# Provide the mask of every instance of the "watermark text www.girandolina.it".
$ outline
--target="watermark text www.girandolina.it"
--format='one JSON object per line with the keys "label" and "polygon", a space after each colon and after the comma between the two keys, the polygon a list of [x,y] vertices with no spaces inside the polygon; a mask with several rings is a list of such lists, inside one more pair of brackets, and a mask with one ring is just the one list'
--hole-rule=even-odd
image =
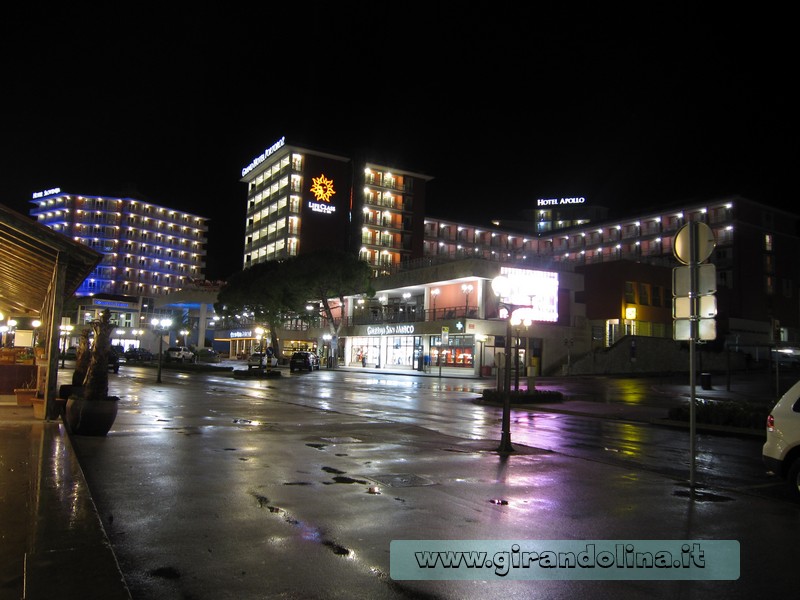
{"label": "watermark text www.girandolina.it", "polygon": [[736,540],[618,540],[392,540],[390,546],[390,574],[394,580],[508,580],[513,579],[568,580],[737,580],[740,575],[740,543]]}
{"label": "watermark text www.girandolina.it", "polygon": [[509,551],[494,552],[490,557],[488,552],[472,551],[426,551],[414,553],[418,567],[422,569],[445,568],[492,569],[496,575],[505,576],[513,569],[537,567],[546,569],[606,568],[651,569],[703,569],[705,565],[705,552],[699,543],[681,545],[678,554],[673,550],[637,551],[634,544],[615,544],[612,550],[597,550],[596,544],[586,544],[585,549],[579,552],[544,550],[536,551],[524,550],[517,544],[512,545]]}

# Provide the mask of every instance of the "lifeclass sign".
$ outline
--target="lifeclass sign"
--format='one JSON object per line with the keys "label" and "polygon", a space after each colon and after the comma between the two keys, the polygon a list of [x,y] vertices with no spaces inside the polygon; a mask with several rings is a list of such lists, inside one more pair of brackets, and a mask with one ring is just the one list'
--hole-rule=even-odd
{"label": "lifeclass sign", "polygon": [[275,152],[285,145],[285,136],[283,136],[271,146],[258,156],[247,166],[242,169],[242,177],[246,176],[250,172]]}
{"label": "lifeclass sign", "polygon": [[537,206],[541,207],[544,206],[552,206],[571,205],[584,204],[586,201],[585,197],[562,197],[564,198],[537,199]]}

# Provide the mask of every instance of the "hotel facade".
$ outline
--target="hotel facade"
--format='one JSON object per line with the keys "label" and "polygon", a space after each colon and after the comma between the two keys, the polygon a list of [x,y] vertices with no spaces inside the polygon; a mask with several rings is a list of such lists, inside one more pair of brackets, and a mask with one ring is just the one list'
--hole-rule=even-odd
{"label": "hotel facade", "polygon": [[100,312],[109,308],[114,323],[124,332],[114,336],[114,343],[127,347],[138,346],[151,315],[156,312],[156,301],[204,279],[208,225],[207,218],[136,199],[75,194],[54,189],[33,194],[30,215],[40,223],[103,254],[103,258],[74,294],[82,301],[73,322],[84,324],[98,318]]}
{"label": "hotel facade", "polygon": [[333,248],[353,251],[370,264],[375,275],[388,272],[422,254],[422,231],[425,212],[425,184],[432,177],[345,157],[289,145],[282,137],[243,169],[241,181],[247,185],[247,206],[245,228],[243,268],[262,262]]}

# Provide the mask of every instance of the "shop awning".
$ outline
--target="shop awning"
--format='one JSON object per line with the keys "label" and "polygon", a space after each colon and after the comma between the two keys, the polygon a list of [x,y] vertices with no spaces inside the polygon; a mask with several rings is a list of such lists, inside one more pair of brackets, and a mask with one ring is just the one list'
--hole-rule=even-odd
{"label": "shop awning", "polygon": [[64,265],[65,273],[61,294],[65,297],[71,296],[104,256],[100,253],[42,225],[0,203],[0,311],[6,315],[23,314],[42,314],[55,280],[56,266],[60,263]]}

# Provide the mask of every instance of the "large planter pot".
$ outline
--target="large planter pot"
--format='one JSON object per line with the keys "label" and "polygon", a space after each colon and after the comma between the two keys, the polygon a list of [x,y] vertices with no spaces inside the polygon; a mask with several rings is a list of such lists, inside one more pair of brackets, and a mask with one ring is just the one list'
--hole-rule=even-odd
{"label": "large planter pot", "polygon": [[37,393],[37,388],[15,388],[14,392],[16,396],[17,406],[30,406],[33,404],[33,400]]}
{"label": "large planter pot", "polygon": [[119,397],[110,396],[105,400],[87,400],[78,394],[73,394],[67,400],[64,418],[70,432],[75,435],[98,436],[105,436],[113,425],[117,414]]}
{"label": "large planter pot", "polygon": [[33,414],[34,418],[39,419],[45,419],[46,413],[45,398],[33,398],[32,402],[33,408]]}

